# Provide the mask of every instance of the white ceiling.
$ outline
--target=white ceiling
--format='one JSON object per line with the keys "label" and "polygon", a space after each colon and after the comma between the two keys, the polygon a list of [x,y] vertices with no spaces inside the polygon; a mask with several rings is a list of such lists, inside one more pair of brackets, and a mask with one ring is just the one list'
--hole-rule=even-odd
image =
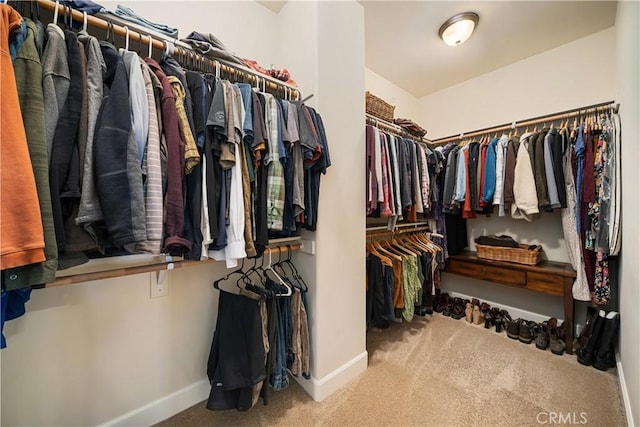
{"label": "white ceiling", "polygon": [[[368,1],[360,0],[365,10],[365,28],[366,62],[367,67],[417,97],[421,97],[569,42],[613,26],[615,21],[616,1]],[[479,23],[470,39],[460,47],[450,47],[444,44],[438,36],[438,31],[442,23],[455,14],[467,11],[476,12],[480,17]],[[597,51],[593,58],[597,61]]]}

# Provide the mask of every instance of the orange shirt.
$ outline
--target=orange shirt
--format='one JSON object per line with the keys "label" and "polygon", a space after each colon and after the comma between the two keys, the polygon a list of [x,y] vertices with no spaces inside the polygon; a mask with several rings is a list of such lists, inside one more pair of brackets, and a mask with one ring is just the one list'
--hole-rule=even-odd
{"label": "orange shirt", "polygon": [[43,229],[34,175],[28,149],[18,96],[14,72],[8,46],[9,34],[21,25],[22,17],[10,6],[0,3],[0,87],[2,91],[0,102],[0,270],[45,261]]}

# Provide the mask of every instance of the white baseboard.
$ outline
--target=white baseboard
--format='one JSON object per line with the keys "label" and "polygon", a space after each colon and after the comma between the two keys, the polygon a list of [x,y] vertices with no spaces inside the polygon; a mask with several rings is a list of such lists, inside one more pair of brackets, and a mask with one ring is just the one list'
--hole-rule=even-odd
{"label": "white baseboard", "polygon": [[[210,384],[207,379],[203,379],[171,394],[156,400],[116,418],[102,423],[100,427],[115,426],[150,426],[168,418],[208,398],[210,391]],[[320,380],[312,377],[308,380],[302,377],[294,378],[315,401],[322,401],[362,373],[367,369],[368,355],[365,351]]]}
{"label": "white baseboard", "polygon": [[203,379],[184,388],[154,401],[114,419],[105,422],[100,426],[150,426],[168,418],[208,398],[210,391],[210,384],[207,379]]}
{"label": "white baseboard", "polygon": [[[533,312],[510,306],[500,303],[483,299],[482,302],[485,302],[489,304],[493,307],[494,306],[507,310],[513,319],[521,318],[537,322],[539,323],[550,319],[548,316],[538,313]],[[455,292],[448,292],[450,296],[454,297],[458,297],[470,300],[476,296],[471,296]],[[559,323],[563,321],[563,319],[558,318]]]}
{"label": "white baseboard", "polygon": [[357,377],[367,369],[368,361],[368,352],[364,351],[352,359],[323,378],[319,379],[312,377],[308,380],[302,377],[294,378],[313,399],[318,402],[322,401],[331,395],[349,382]]}
{"label": "white baseboard", "polygon": [[619,353],[616,353],[616,362],[618,377],[626,415],[628,427],[635,427],[638,425],[634,423],[632,408],[631,407],[631,402],[627,387],[622,365],[620,359]]}

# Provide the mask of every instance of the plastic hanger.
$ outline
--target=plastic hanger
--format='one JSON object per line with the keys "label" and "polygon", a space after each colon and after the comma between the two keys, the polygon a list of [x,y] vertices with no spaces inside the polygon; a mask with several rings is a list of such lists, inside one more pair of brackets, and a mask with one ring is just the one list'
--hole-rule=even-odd
{"label": "plastic hanger", "polygon": [[125,51],[129,51],[129,30],[127,26],[124,26],[125,32]]}
{"label": "plastic hanger", "polygon": [[292,256],[292,249],[290,245],[287,245],[287,259],[283,263],[288,266],[291,270],[295,279],[296,279],[301,286],[301,290],[304,292],[308,292],[308,287],[306,283],[291,260]]}
{"label": "plastic hanger", "polygon": [[153,40],[151,36],[148,36],[148,58],[152,58],[153,50]]}
{"label": "plastic hanger", "polygon": [[292,295],[292,290],[290,286],[283,280],[273,268],[271,262],[272,264],[272,258],[271,260],[272,255],[272,251],[273,250],[269,249],[269,262],[265,269],[265,273],[268,271],[272,272],[276,279],[277,279],[277,283],[283,286],[287,289],[287,292],[283,294],[281,293],[277,293],[274,295],[279,296],[288,296]]}
{"label": "plastic hanger", "polygon": [[53,18],[52,23],[57,25],[58,21],[59,11],[59,0],[56,0],[55,5],[54,15]]}

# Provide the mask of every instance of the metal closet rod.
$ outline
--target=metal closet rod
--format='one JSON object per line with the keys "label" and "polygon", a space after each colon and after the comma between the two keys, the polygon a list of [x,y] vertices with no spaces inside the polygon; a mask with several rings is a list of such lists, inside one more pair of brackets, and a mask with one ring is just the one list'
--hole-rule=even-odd
{"label": "metal closet rod", "polygon": [[[239,67],[208,58],[194,51],[185,44],[181,42],[156,33],[150,35],[139,30],[132,30],[120,24],[90,15],[86,16],[87,25],[99,29],[112,31],[117,35],[123,37],[129,37],[130,41],[141,41],[148,46],[151,42],[153,47],[161,51],[165,51],[167,43],[173,46],[174,51],[181,51],[187,57],[197,55],[199,61],[209,61],[214,69],[218,67],[221,72],[230,73],[239,73],[247,76],[250,81],[252,77],[257,83],[264,81],[269,89],[276,90],[287,90],[292,91],[297,94],[296,98],[300,99],[302,95],[299,89],[271,77],[256,72],[244,67]],[[84,24],[85,16],[82,12],[67,6],[59,4],[52,0],[37,0],[39,6],[51,11],[55,12],[57,6],[59,16],[64,16],[65,12],[71,11],[71,19]],[[175,45],[180,42],[180,46]]]}
{"label": "metal closet rod", "polygon": [[396,124],[377,117],[366,112],[366,122],[371,125],[377,127],[383,127],[387,129],[400,136],[407,136],[412,138],[420,142],[424,142],[430,144],[433,142],[426,138],[419,138],[410,134],[407,130]]}
{"label": "metal closet rod", "polygon": [[392,237],[402,234],[417,233],[430,232],[430,228],[427,226],[422,226],[424,227],[407,228],[391,231],[375,232],[366,234],[367,239],[371,238]]}
{"label": "metal closet rod", "polygon": [[[594,113],[601,109],[614,106],[614,101],[603,102],[548,115],[540,116],[493,127],[481,129],[466,133],[435,139],[434,143],[440,145],[453,141],[457,141],[462,139],[485,135],[491,133],[514,129],[543,123],[569,119]],[[618,106],[616,104],[615,112]]]}
{"label": "metal closet rod", "polygon": [[[115,269],[66,276],[57,278],[54,282],[47,284],[46,288],[81,283],[85,282],[105,279],[122,277],[132,275],[171,269],[181,268],[213,263],[218,262],[210,258],[205,260],[181,260],[170,262],[157,263],[145,265]],[[296,251],[301,249],[301,243],[296,244],[282,245],[266,248],[262,256],[272,253],[278,254],[287,251]]]}

